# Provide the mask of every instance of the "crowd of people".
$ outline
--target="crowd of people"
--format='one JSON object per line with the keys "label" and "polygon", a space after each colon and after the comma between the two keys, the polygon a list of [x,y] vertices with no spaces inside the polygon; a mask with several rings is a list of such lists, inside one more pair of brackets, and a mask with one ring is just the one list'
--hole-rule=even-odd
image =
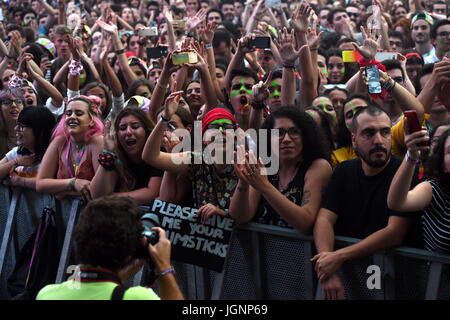
{"label": "crowd of people", "polygon": [[[342,299],[345,295],[339,271],[342,263],[402,244],[450,254],[450,53],[450,3],[440,0],[310,0],[306,1],[224,0],[128,0],[10,0],[0,4],[3,20],[0,24],[0,103],[0,176],[14,186],[34,189],[61,199],[71,196],[83,197],[87,203],[106,196],[132,198],[137,205],[145,205],[156,199],[198,208],[199,218],[205,223],[213,214],[230,217],[238,224],[251,221],[294,229],[313,235],[317,253],[312,260],[326,299]],[[270,173],[260,157],[261,143],[254,148],[248,135],[243,146],[228,142],[249,129],[268,133],[266,146],[278,160],[279,170]],[[362,239],[358,243],[336,251],[334,234]],[[421,130],[416,130],[406,112],[415,113]],[[212,159],[205,156],[207,150],[213,150]],[[191,150],[180,149],[181,145],[193,146]],[[376,70],[375,81],[369,70]],[[196,141],[196,131],[200,133],[200,141]]]}

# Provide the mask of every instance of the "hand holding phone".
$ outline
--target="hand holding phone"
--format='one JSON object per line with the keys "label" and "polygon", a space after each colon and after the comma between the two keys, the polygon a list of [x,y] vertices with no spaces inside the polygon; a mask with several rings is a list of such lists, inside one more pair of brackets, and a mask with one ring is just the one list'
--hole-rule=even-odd
{"label": "hand holding phone", "polygon": [[[404,115],[407,121],[408,127],[409,134],[419,131],[423,130],[422,129],[420,122],[419,122],[417,114],[415,110],[406,110],[408,111],[404,111]],[[427,142],[422,142],[417,144],[417,146],[425,147],[429,145]]]}
{"label": "hand holding phone", "polygon": [[249,39],[248,44],[248,48],[252,48],[254,47],[258,49],[269,49],[270,47],[270,37],[256,37],[253,39]]}
{"label": "hand holding phone", "polygon": [[369,94],[377,94],[381,93],[382,89],[381,88],[380,77],[380,73],[377,65],[368,65],[365,70],[368,81],[368,90]]}

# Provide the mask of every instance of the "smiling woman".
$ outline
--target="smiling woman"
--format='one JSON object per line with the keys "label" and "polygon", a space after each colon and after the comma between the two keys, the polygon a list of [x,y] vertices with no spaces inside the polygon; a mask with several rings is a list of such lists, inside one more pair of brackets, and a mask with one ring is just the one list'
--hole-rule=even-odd
{"label": "smiling woman", "polygon": [[38,174],[37,179],[36,188],[38,192],[49,193],[61,198],[68,196],[82,196],[87,199],[91,199],[90,190],[90,182],[94,176],[98,166],[97,159],[102,147],[103,141],[101,134],[103,127],[102,121],[98,118],[98,111],[93,103],[88,97],[82,96],[77,96],[68,102],[65,113],[61,119],[53,135],[53,139],[43,158],[41,169]]}

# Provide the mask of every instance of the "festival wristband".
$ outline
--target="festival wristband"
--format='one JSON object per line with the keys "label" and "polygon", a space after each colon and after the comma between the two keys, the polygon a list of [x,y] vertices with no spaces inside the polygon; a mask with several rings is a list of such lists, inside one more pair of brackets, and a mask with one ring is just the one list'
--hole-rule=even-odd
{"label": "festival wristband", "polygon": [[157,275],[159,276],[163,276],[171,273],[175,273],[175,271],[174,267],[172,267],[170,268],[162,271]]}

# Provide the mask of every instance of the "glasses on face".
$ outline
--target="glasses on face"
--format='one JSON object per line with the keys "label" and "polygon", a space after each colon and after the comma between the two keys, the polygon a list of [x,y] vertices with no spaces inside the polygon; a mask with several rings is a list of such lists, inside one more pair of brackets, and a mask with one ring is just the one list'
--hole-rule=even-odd
{"label": "glasses on face", "polygon": [[401,41],[389,41],[390,46],[402,47],[403,46]]}
{"label": "glasses on face", "polygon": [[301,135],[301,131],[299,128],[295,127],[291,127],[286,129],[284,128],[276,128],[279,130],[278,133],[278,137],[281,141],[285,137],[286,133],[293,139],[299,138]]}
{"label": "glasses on face", "polygon": [[28,129],[32,129],[31,128],[20,124],[17,124],[15,129],[16,131],[21,133]]}
{"label": "glasses on face", "polygon": [[358,13],[355,13],[347,12],[347,15],[350,17],[356,17],[354,18],[358,17]]}
{"label": "glasses on face", "polygon": [[444,31],[442,32],[437,33],[437,36],[446,38],[447,37],[450,35],[450,32]]}
{"label": "glasses on face", "polygon": [[233,124],[209,124],[207,128],[208,129],[213,129],[220,130],[220,128],[221,128],[225,130],[233,130],[237,127]]}
{"label": "glasses on face", "polygon": [[23,104],[23,100],[21,99],[13,99],[15,100],[9,99],[5,99],[1,101],[2,105],[9,107],[11,107],[13,103],[17,105],[18,106],[22,106]]}

